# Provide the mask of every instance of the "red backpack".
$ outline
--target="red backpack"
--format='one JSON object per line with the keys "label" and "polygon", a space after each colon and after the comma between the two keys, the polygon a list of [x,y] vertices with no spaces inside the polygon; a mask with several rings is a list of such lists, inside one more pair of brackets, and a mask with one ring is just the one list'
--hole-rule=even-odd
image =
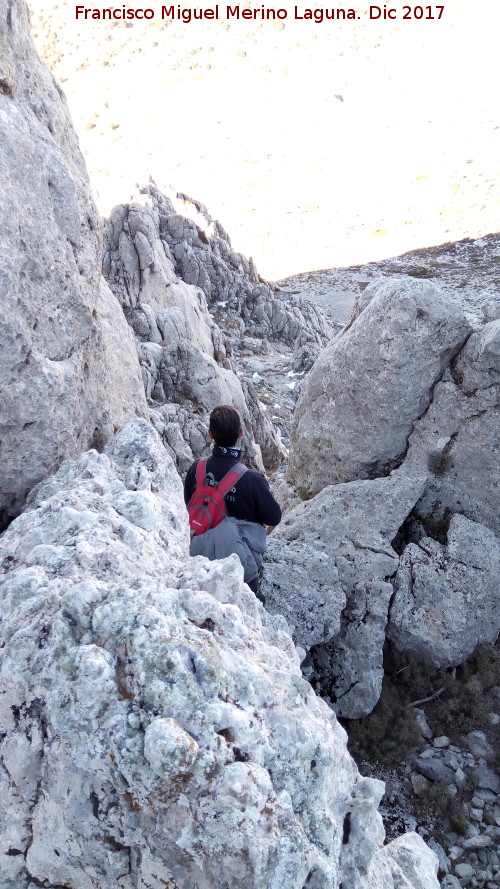
{"label": "red backpack", "polygon": [[190,499],[187,507],[191,532],[191,538],[202,534],[218,525],[227,515],[225,496],[244,474],[248,470],[243,464],[237,463],[214,487],[206,483],[206,461],[200,460],[197,465],[196,472],[196,488]]}

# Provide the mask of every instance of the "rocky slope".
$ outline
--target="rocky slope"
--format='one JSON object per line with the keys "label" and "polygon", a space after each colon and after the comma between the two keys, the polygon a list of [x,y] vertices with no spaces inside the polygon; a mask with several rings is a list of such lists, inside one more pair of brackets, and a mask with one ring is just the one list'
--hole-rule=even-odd
{"label": "rocky slope", "polygon": [[383,846],[384,832],[376,807],[384,788],[380,782],[361,777],[346,750],[346,736],[332,712],[301,676],[299,659],[282,618],[268,616],[244,583],[236,556],[218,564],[188,557],[188,536],[180,479],[156,432],[144,421],[130,421],[100,454],[90,450],[74,463],[67,462],[31,494],[29,509],[4,532],[0,546],[2,612],[0,670],[1,733],[0,886],[4,889],[27,889],[35,884],[50,887],[148,889],[224,889],[235,884],[254,889],[351,886],[357,889],[437,889],[437,859],[416,833],[409,834]]}

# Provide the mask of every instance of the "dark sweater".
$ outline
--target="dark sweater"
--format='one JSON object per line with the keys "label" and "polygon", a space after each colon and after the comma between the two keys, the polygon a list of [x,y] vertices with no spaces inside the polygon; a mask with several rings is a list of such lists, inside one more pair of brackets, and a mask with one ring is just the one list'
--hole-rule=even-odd
{"label": "dark sweater", "polygon": [[[272,526],[278,525],[281,519],[281,509],[271,492],[268,482],[262,473],[252,469],[248,469],[226,496],[225,501],[228,515],[244,520]],[[216,485],[236,463],[241,462],[241,451],[237,448],[225,448],[214,446],[212,454],[207,463],[206,472],[209,484]],[[190,468],[186,476],[184,487],[184,498],[187,505],[196,487],[196,468],[199,461],[195,461]]]}

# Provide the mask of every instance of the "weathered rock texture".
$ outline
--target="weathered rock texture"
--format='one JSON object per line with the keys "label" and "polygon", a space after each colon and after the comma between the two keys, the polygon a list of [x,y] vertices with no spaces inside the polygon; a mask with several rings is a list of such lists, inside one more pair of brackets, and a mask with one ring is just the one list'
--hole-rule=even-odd
{"label": "weathered rock texture", "polygon": [[472,334],[452,365],[451,370],[435,388],[431,404],[416,426],[410,440],[406,465],[412,472],[418,467],[426,467],[432,475],[425,493],[415,512],[438,528],[447,522],[451,513],[458,512],[500,534],[500,320],[494,320]]}
{"label": "weathered rock texture", "polygon": [[404,551],[395,580],[395,595],[391,607],[388,634],[399,650],[410,650],[422,660],[439,668],[458,665],[471,655],[479,642],[494,642],[500,630],[500,541],[490,530],[459,515],[454,515],[450,523],[446,548],[430,538],[424,538],[417,544],[410,544]]}
{"label": "weathered rock texture", "polygon": [[294,415],[291,439],[290,474],[294,483],[313,493],[329,484],[386,475],[403,461],[410,435],[416,422],[429,405],[434,387],[470,332],[470,327],[460,307],[431,284],[416,281],[400,282],[387,281],[367,287],[361,298],[350,323],[319,356],[304,382]]}
{"label": "weathered rock texture", "polygon": [[219,315],[226,318],[228,331],[233,327],[238,341],[243,334],[284,342],[295,348],[298,361],[306,361],[328,342],[334,332],[323,311],[307,300],[300,300],[288,294],[282,299],[259,276],[253,262],[233,250],[229,237],[219,222],[212,219],[204,205],[183,195],[177,195],[175,205],[152,184],[145,190],[160,213],[160,236],[174,263],[176,272],[185,282],[201,288],[211,308],[217,308]]}
{"label": "weathered rock texture", "polygon": [[12,523],[1,539],[0,756],[0,889],[26,889],[35,885],[84,889],[226,889],[237,885],[245,889],[337,889],[341,884],[358,889],[438,889],[435,856],[414,833],[383,847],[383,824],[375,809],[384,785],[361,777],[346,750],[346,737],[329,708],[301,677],[297,655],[282,619],[267,615],[242,581],[242,569],[235,557],[216,563],[187,558],[188,534],[180,480],[155,431],[143,420],[127,424],[101,454],[90,450],[73,463],[67,462],[32,494],[30,509]]}
{"label": "weathered rock texture", "polygon": [[99,224],[90,193],[85,168],[61,90],[39,60],[30,42],[27,6],[20,0],[0,0],[0,175],[3,185],[0,195],[1,242],[0,247],[0,288],[2,295],[0,378],[2,383],[0,394],[0,527],[20,511],[28,489],[57,466],[65,456],[73,456],[89,447],[93,440],[106,441],[113,432],[113,425],[146,409],[133,342],[118,303],[101,281]]}
{"label": "weathered rock texture", "polygon": [[410,477],[395,471],[391,477],[330,486],[311,500],[295,507],[286,514],[280,526],[272,533],[265,568],[263,588],[267,608],[285,615],[294,629],[294,638],[309,651],[309,669],[324,693],[330,697],[337,714],[349,718],[357,718],[370,712],[380,697],[383,675],[383,650],[389,605],[393,590],[390,578],[397,572],[399,557],[390,544],[425,488],[426,475]]}
{"label": "weathered rock texture", "polygon": [[247,382],[244,391],[230,358],[232,351],[229,340],[210,315],[203,290],[178,278],[174,269],[175,260],[165,236],[173,206],[151,187],[153,197],[148,193],[140,195],[137,202],[116,207],[104,227],[104,273],[135,333],[146,394],[153,409],[151,419],[181,471],[186,470],[194,458],[201,456],[207,448],[206,430],[211,409],[220,403],[233,404],[240,412],[245,429],[244,458],[261,469],[263,460],[267,468],[277,468],[285,454],[265,413],[261,408],[255,389]]}

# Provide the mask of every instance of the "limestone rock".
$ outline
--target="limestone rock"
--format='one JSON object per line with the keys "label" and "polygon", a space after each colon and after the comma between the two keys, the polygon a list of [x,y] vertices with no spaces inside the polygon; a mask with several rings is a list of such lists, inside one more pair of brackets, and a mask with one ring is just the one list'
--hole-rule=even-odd
{"label": "limestone rock", "polygon": [[420,836],[415,832],[398,837],[389,844],[388,849],[389,857],[393,860],[404,876],[409,885],[419,889],[424,889],[433,882],[437,859],[436,854],[428,848]]}
{"label": "limestone rock", "polygon": [[133,341],[117,302],[101,284],[101,244],[96,210],[91,197],[86,171],[62,92],[38,58],[30,41],[28,11],[23,0],[0,1],[0,176],[5,185],[0,194],[2,237],[0,249],[0,277],[2,296],[0,375],[0,438],[1,442],[0,527],[21,510],[27,491],[65,458],[87,449],[94,439],[107,441],[115,426],[134,414],[145,414],[146,408]]}
{"label": "limestone rock", "polygon": [[403,553],[395,580],[395,595],[391,608],[388,635],[399,650],[409,650],[428,663],[440,668],[462,663],[480,642],[494,642],[500,629],[500,541],[490,530],[459,515],[455,515],[451,518],[446,547],[429,538],[424,538],[417,544],[409,544]]}
{"label": "limestone rock", "polygon": [[217,309],[219,314],[226,318],[225,329],[237,328],[236,343],[244,333],[249,337],[267,338],[294,346],[298,360],[297,370],[305,367],[311,355],[315,357],[320,348],[326,344],[335,332],[322,310],[307,300],[301,300],[289,295],[282,297],[260,278],[253,262],[233,250],[229,237],[219,222],[212,220],[205,205],[182,194],[168,198],[152,182],[144,191],[157,209],[160,221],[160,236],[165,247],[173,258],[177,274],[186,282],[202,290],[210,306]]}
{"label": "limestone rock", "polygon": [[472,334],[451,367],[451,374],[435,387],[432,403],[417,424],[410,439],[406,465],[411,469],[424,466],[431,474],[428,486],[415,512],[439,529],[450,512],[458,512],[500,534],[500,462],[498,458],[499,437],[500,385],[500,320],[490,322]]}
{"label": "limestone rock", "polygon": [[316,548],[298,541],[289,542],[284,546],[282,541],[271,536],[268,542],[268,548],[265,558],[265,569],[260,590],[265,598],[266,610],[271,613],[279,613],[285,617],[295,643],[307,651],[314,645],[327,642],[340,631],[340,617],[346,603],[345,593],[339,581],[338,573],[334,560],[326,553],[319,552]]}
{"label": "limestone rock", "polygon": [[434,386],[471,331],[461,308],[431,284],[412,280],[405,282],[391,280],[368,286],[363,295],[362,308],[350,323],[321,353],[304,381],[294,414],[291,437],[290,474],[295,484],[314,494],[329,484],[385,475],[402,462],[413,427],[430,403]]}
{"label": "limestone rock", "polygon": [[[337,713],[348,718],[358,718],[372,711],[380,695],[383,676],[383,649],[389,604],[393,591],[389,578],[398,570],[398,556],[391,544],[398,530],[425,488],[426,476],[409,477],[395,471],[391,477],[328,487],[311,500],[299,504],[289,511],[269,538],[270,546],[265,567],[263,591],[272,610],[284,614],[294,627],[301,645],[309,649],[313,640],[326,631],[329,636],[335,624],[331,619],[326,625],[323,616],[326,608],[333,615],[342,609],[344,595],[347,603],[343,610],[339,632],[325,645],[316,643],[309,656],[309,668],[324,693],[330,697]],[[298,584],[291,595],[291,583]]]}
{"label": "limestone rock", "polygon": [[[231,361],[231,346],[227,337],[211,317],[203,290],[176,277],[177,262],[164,236],[169,202],[155,191],[155,200],[147,191],[130,204],[117,206],[104,224],[104,271],[109,284],[118,299],[135,334],[146,395],[157,416],[151,418],[181,470],[203,454],[208,445],[206,430],[211,409],[221,403],[232,404],[239,410],[247,436],[244,442],[244,459],[258,468],[276,469],[283,460],[284,451],[253,387],[247,383],[244,390]],[[189,422],[176,423],[175,411],[168,411],[168,422],[163,425],[159,408],[165,405],[179,405],[187,411]],[[199,429],[204,427],[204,435],[199,435]]]}
{"label": "limestone rock", "polygon": [[334,889],[341,884],[358,889],[437,889],[435,860],[419,839],[411,836],[383,846],[384,830],[376,810],[384,784],[360,776],[346,749],[346,736],[328,707],[302,678],[296,652],[282,619],[267,614],[242,580],[242,569],[235,557],[219,562],[188,558],[188,531],[180,479],[157,435],[147,423],[138,420],[127,424],[101,454],[90,450],[73,463],[67,461],[32,493],[29,507],[0,538],[0,759],[0,889],[69,885],[83,889],[191,888],[300,889],[306,884]]}

